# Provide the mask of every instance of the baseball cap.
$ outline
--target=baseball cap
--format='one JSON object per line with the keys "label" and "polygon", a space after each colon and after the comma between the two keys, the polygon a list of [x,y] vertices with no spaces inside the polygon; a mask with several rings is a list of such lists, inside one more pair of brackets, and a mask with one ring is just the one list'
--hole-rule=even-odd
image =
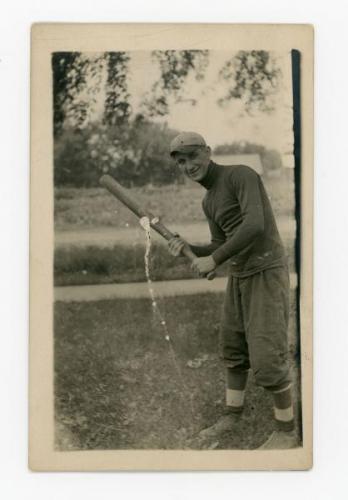
{"label": "baseball cap", "polygon": [[182,132],[173,139],[170,145],[170,155],[172,156],[176,153],[187,153],[191,152],[201,146],[206,146],[206,143],[204,139],[200,134],[193,132]]}

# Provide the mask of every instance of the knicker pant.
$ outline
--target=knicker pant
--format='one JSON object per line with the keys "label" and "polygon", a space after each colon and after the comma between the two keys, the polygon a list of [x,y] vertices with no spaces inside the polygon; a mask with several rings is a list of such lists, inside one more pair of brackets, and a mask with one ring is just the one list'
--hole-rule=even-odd
{"label": "knicker pant", "polygon": [[289,275],[287,265],[262,271],[245,278],[229,277],[224,304],[220,333],[221,354],[226,366],[236,372],[245,371],[251,367],[257,384],[271,390],[281,389],[289,384],[288,344],[287,335],[289,312]]}

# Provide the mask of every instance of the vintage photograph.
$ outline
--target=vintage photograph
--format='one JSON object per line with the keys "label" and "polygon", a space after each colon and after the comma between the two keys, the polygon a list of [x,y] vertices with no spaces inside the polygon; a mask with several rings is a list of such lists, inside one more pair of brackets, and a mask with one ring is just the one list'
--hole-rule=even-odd
{"label": "vintage photograph", "polygon": [[52,407],[53,423],[52,448],[55,454],[96,451],[174,450],[206,452],[245,450],[254,452],[302,450],[304,445],[301,286],[303,267],[303,227],[301,195],[303,165],[301,147],[303,109],[301,101],[302,53],[296,46],[264,48],[261,43],[201,48],[194,44],[181,48],[119,48],[115,50],[50,50],[48,55],[52,168],[50,180],[53,242],[50,262],[52,277]]}

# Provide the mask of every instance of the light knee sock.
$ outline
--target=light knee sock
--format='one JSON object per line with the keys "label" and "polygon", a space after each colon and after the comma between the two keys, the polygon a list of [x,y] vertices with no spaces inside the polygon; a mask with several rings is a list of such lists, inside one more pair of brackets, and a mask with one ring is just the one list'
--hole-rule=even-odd
{"label": "light knee sock", "polygon": [[227,368],[226,385],[226,405],[230,411],[237,413],[241,413],[243,409],[244,405],[245,390],[248,376],[248,371],[235,371],[231,368]]}
{"label": "light knee sock", "polygon": [[291,383],[286,387],[272,392],[274,400],[274,415],[278,430],[288,432],[294,430],[294,414],[291,389]]}

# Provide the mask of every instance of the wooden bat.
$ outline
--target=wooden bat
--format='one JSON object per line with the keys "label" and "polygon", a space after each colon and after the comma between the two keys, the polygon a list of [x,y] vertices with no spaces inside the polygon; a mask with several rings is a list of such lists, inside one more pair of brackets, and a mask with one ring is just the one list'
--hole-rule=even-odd
{"label": "wooden bat", "polygon": [[[117,182],[114,178],[109,175],[103,175],[99,182],[104,187],[128,208],[139,218],[146,217],[148,218],[152,229],[153,229],[168,241],[177,236],[169,230],[166,226],[159,221],[159,219],[150,212],[141,207],[130,195],[128,191]],[[185,246],[182,251],[182,252],[192,263],[196,256],[191,249]],[[215,272],[213,271],[206,275],[207,280],[211,280],[215,278]]]}

